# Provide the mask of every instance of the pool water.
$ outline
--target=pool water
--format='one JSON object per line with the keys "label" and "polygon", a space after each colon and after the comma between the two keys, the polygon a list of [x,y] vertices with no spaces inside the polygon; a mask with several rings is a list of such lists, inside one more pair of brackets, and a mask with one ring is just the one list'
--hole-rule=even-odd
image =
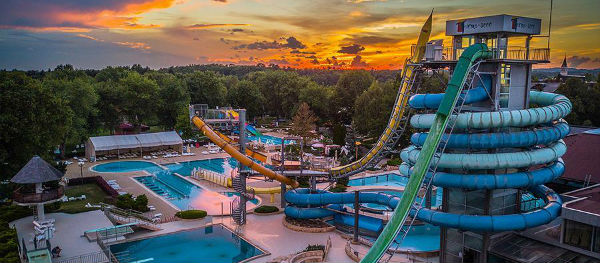
{"label": "pool water", "polygon": [[[399,249],[405,251],[409,250],[414,252],[435,251],[440,249],[440,228],[429,224],[422,225],[415,225],[411,227],[409,232],[402,242],[400,242],[400,246],[396,247],[398,243],[394,243],[389,247],[392,249]],[[375,237],[364,237],[371,241],[375,241]],[[397,241],[400,241],[402,235],[398,235],[396,238]]]}
{"label": "pool water", "polygon": [[[237,193],[220,193],[204,189],[172,173],[183,173],[182,176],[189,176],[193,167],[210,167],[217,171],[219,166],[225,169],[231,169],[236,166],[232,166],[233,160],[237,166],[237,162],[234,158],[220,159],[214,159],[189,162],[185,164],[171,164],[165,165],[169,170],[164,170],[159,166],[151,162],[139,161],[122,161],[100,164],[93,167],[92,170],[99,172],[111,172],[115,173],[140,171],[144,170],[153,175],[135,177],[136,180],[155,193],[161,196],[180,210],[197,209],[205,210],[210,215],[214,215],[229,214],[231,203],[235,198]],[[258,198],[249,201],[248,209],[253,209],[259,202]]]}
{"label": "pool water", "polygon": [[403,187],[408,183],[408,178],[395,173],[390,173],[388,174],[384,174],[366,177],[353,179],[349,180],[348,186],[399,186]]}
{"label": "pool water", "polygon": [[[267,135],[257,136],[252,135],[247,137],[249,141],[259,141],[262,143],[274,145],[281,145],[282,143],[282,138],[271,136]],[[290,140],[286,140],[285,144],[293,144],[294,142]]]}
{"label": "pool water", "polygon": [[170,170],[184,176],[191,176],[191,171],[195,168],[200,168],[206,170],[212,171],[217,173],[226,175],[230,175],[232,170],[236,169],[238,166],[238,161],[233,158],[214,158],[216,159],[211,159],[191,161],[164,165]]}
{"label": "pool water", "polygon": [[140,262],[157,263],[167,262],[172,263],[200,262],[223,263],[236,263],[265,253],[230,231],[221,225],[214,225],[197,229],[173,233],[141,240],[112,245],[110,246],[110,250],[117,258],[122,263]]}
{"label": "pool water", "polygon": [[[408,178],[395,173],[389,173],[385,174],[377,175],[366,177],[360,178],[350,179],[348,185],[351,186],[388,186],[403,187],[408,183]],[[443,189],[441,188],[437,188],[435,198],[432,198],[432,207],[441,206],[442,203]],[[387,206],[377,204],[367,203],[363,205],[373,209],[384,210],[389,210]],[[382,191],[388,194],[400,197],[402,196],[402,192],[390,191]]]}
{"label": "pool water", "polygon": [[92,171],[100,172],[119,173],[140,171],[145,170],[151,173],[162,171],[164,170],[159,166],[154,163],[150,162],[142,161],[119,161],[115,162],[111,162],[97,165],[92,167]]}

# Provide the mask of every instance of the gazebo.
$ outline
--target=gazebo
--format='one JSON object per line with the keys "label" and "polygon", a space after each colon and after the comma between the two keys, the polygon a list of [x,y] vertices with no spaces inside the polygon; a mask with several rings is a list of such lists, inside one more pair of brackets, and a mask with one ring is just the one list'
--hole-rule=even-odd
{"label": "gazebo", "polygon": [[58,201],[64,196],[64,187],[57,183],[49,183],[61,180],[64,174],[38,156],[34,156],[10,181],[21,186],[13,192],[13,200],[17,205],[26,206],[35,206],[37,220],[41,221],[45,221],[44,205]]}

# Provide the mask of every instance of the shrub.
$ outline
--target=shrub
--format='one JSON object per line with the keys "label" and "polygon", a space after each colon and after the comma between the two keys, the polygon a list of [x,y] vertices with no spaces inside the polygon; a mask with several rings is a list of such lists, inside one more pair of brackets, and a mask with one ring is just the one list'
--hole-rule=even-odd
{"label": "shrub", "polygon": [[325,246],[323,245],[318,244],[314,245],[310,245],[310,243],[305,249],[304,251],[316,251],[320,250],[324,251],[325,250]]}
{"label": "shrub", "polygon": [[336,186],[342,185],[343,186],[348,186],[349,180],[349,178],[347,177],[340,177],[342,178],[338,178],[336,182]]}
{"label": "shrub", "polygon": [[392,158],[387,161],[387,165],[390,166],[397,166],[401,164],[402,162],[402,160],[398,158]]}
{"label": "shrub", "polygon": [[134,202],[134,209],[138,211],[145,212],[149,211],[148,204],[148,199],[146,195],[144,194],[137,196]]}
{"label": "shrub", "polygon": [[207,216],[207,212],[202,210],[187,210],[183,211],[180,211],[175,214],[178,218],[185,219],[199,219],[203,218]]}
{"label": "shrub", "polygon": [[329,190],[331,191],[329,192],[337,193],[341,192],[345,192],[346,190],[346,186],[340,185],[335,184],[337,185]]}
{"label": "shrub", "polygon": [[135,201],[131,194],[125,194],[117,197],[116,206],[117,207],[123,209],[133,209],[135,204]]}
{"label": "shrub", "polygon": [[254,209],[254,212],[257,213],[272,213],[280,211],[278,207],[265,205],[264,206],[260,206]]}

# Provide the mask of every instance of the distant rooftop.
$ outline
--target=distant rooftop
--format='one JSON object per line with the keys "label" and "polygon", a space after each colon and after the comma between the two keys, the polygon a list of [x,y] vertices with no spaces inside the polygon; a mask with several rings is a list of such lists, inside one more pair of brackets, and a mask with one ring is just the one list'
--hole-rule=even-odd
{"label": "distant rooftop", "polygon": [[600,156],[600,129],[587,127],[573,127],[570,135],[565,138],[564,140],[567,146],[567,153],[562,157],[565,162],[565,172],[561,178],[574,181],[584,182],[588,179],[591,184],[600,183],[600,165],[598,165],[598,156]]}
{"label": "distant rooftop", "polygon": [[563,194],[565,195],[578,198],[574,201],[566,203],[566,207],[598,215],[600,216],[600,184]]}

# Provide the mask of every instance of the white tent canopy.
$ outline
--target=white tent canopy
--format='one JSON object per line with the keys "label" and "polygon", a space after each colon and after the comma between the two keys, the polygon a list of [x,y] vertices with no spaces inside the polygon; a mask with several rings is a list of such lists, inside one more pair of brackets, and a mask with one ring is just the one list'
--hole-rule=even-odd
{"label": "white tent canopy", "polygon": [[86,145],[86,157],[96,156],[95,152],[100,151],[107,151],[127,149],[133,149],[140,148],[138,149],[153,147],[182,145],[183,141],[176,131],[171,131],[167,132],[163,132],[127,135],[100,136],[96,137],[90,137]]}

